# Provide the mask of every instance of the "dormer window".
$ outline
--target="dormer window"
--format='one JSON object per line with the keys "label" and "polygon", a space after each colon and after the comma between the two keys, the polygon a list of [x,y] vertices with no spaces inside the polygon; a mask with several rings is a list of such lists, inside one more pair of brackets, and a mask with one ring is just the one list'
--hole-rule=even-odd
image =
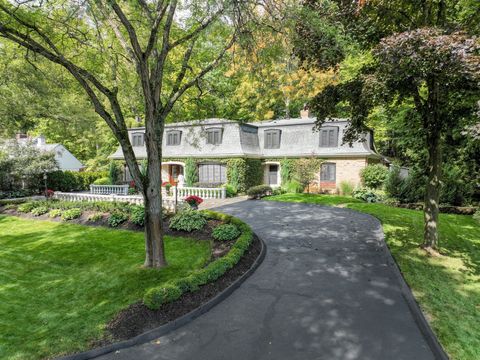
{"label": "dormer window", "polygon": [[133,133],[132,136],[132,145],[133,147],[137,147],[144,146],[144,133]]}
{"label": "dormer window", "polygon": [[175,146],[180,145],[181,141],[181,136],[182,132],[178,130],[167,131],[167,146]]}
{"label": "dormer window", "polygon": [[206,140],[207,144],[209,144],[218,145],[222,143],[222,129],[220,128],[211,128],[206,130]]}
{"label": "dormer window", "polygon": [[322,127],[320,131],[320,147],[337,147],[338,145],[338,127]]}
{"label": "dormer window", "polygon": [[280,148],[281,136],[281,130],[275,129],[273,130],[265,130],[264,135],[264,148],[267,149],[276,149]]}

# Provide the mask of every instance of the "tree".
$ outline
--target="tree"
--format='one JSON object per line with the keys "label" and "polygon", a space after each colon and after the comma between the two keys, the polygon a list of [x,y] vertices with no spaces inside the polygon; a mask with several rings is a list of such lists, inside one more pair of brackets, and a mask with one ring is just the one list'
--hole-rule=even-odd
{"label": "tree", "polygon": [[0,189],[5,190],[18,190],[18,188],[31,187],[38,189],[38,177],[56,170],[58,166],[55,160],[55,156],[53,152],[42,151],[29,142],[23,143],[8,140],[0,143]]}
{"label": "tree", "polygon": [[313,157],[308,158],[302,158],[295,161],[294,167],[295,171],[294,177],[302,186],[304,190],[306,187],[309,193],[309,187],[310,183],[314,180],[317,173],[318,173],[320,164],[321,164],[321,160]]}
{"label": "tree", "polygon": [[[162,267],[166,265],[164,252],[162,220],[161,177],[162,140],[166,118],[182,95],[219,64],[224,55],[232,46],[249,18],[249,3],[233,1],[189,1],[167,0],[128,2],[107,1],[67,2],[58,1],[35,3],[0,0],[0,36],[62,67],[74,77],[88,96],[96,112],[107,124],[122,148],[128,167],[137,187],[143,195],[145,206],[145,267]],[[148,159],[147,173],[143,176],[128,136],[125,114],[131,89],[126,85],[132,74],[139,91],[146,132],[145,142]]]}
{"label": "tree", "polygon": [[462,119],[472,116],[476,110],[476,101],[462,101],[462,99],[472,99],[472,95],[478,95],[480,76],[480,41],[463,33],[444,33],[437,29],[425,28],[393,35],[382,40],[374,50],[372,62],[350,81],[334,86],[329,86],[313,100],[313,110],[322,116],[318,119],[317,127],[335,112],[335,105],[341,101],[348,101],[352,114],[351,125],[345,134],[344,139],[350,142],[358,138],[363,131],[370,112],[376,105],[397,103],[410,98],[413,103],[413,111],[409,114],[410,126],[416,130],[417,135],[422,137],[428,154],[427,165],[427,180],[424,212],[425,216],[424,243],[425,248],[435,248],[438,244],[438,221],[441,180],[442,156],[441,151],[443,139],[448,129],[453,127]]}

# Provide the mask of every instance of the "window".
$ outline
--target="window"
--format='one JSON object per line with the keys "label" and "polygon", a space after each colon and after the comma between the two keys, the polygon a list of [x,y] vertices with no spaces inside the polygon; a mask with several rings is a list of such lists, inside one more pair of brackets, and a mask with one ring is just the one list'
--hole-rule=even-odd
{"label": "window", "polygon": [[336,180],[336,164],[332,163],[323,163],[325,164],[321,164],[321,173],[320,180],[322,181],[331,182],[335,182]]}
{"label": "window", "polygon": [[281,132],[281,130],[266,130],[264,133],[264,147],[267,149],[276,149],[280,148]]}
{"label": "window", "polygon": [[206,130],[207,144],[210,144],[217,145],[222,143],[222,129],[220,128],[212,128]]}
{"label": "window", "polygon": [[199,172],[199,182],[203,184],[221,184],[226,183],[226,165],[217,163],[212,163],[208,164],[200,164],[198,168]]}
{"label": "window", "polygon": [[143,146],[144,144],[144,134],[142,133],[133,133],[132,136],[132,146],[136,147]]}
{"label": "window", "polygon": [[173,146],[180,145],[181,141],[181,136],[182,132],[177,130],[173,130],[175,131],[168,131],[167,134],[167,146]]}
{"label": "window", "polygon": [[323,127],[320,131],[320,147],[337,147],[338,145],[338,127]]}

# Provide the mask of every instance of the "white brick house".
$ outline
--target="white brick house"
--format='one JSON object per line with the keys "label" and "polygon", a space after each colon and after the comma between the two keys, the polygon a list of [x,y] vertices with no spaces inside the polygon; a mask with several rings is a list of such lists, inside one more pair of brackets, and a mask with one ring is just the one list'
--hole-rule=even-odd
{"label": "white brick house", "polygon": [[[321,191],[335,191],[343,180],[355,185],[360,184],[360,170],[368,164],[379,162],[382,158],[374,149],[372,132],[366,133],[362,141],[357,141],[350,146],[342,143],[342,136],[348,121],[342,119],[326,122],[320,131],[314,131],[313,128],[316,118],[305,117],[297,119],[286,119],[242,124],[235,121],[220,119],[212,119],[169,124],[165,126],[163,149],[162,175],[164,180],[174,182],[179,174],[183,174],[186,158],[193,158],[197,160],[199,183],[213,183],[220,184],[226,182],[226,165],[220,159],[240,158],[261,160],[263,165],[263,183],[275,186],[281,185],[280,168],[282,159],[289,158],[315,157],[325,160],[316,172],[318,174],[314,185]],[[144,142],[144,128],[133,128],[128,130],[137,159],[146,159],[146,153]],[[111,159],[124,160],[120,146],[115,153],[111,155]],[[128,181],[132,178],[125,166],[124,180]]]}

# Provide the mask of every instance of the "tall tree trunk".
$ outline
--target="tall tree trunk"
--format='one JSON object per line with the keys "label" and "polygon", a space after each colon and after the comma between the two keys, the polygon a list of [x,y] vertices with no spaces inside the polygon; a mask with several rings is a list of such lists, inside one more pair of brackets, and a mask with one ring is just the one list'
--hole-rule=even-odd
{"label": "tall tree trunk", "polygon": [[144,186],[144,193],[143,191],[145,210],[145,250],[146,254],[144,266],[159,268],[167,265],[165,257],[163,238],[162,205],[162,199],[161,186],[162,182],[161,169],[161,154],[159,151],[158,140],[163,135],[157,133],[154,123],[151,119],[147,118],[146,125],[146,143],[148,159],[147,174],[147,182]]}
{"label": "tall tree trunk", "polygon": [[428,167],[427,171],[428,181],[426,187],[424,213],[424,247],[435,249],[438,245],[439,236],[438,233],[439,205],[441,186],[441,168],[442,164],[441,145],[441,120],[439,116],[439,85],[435,78],[429,78],[427,82],[429,93],[425,115],[425,120],[426,137],[428,152]]}
{"label": "tall tree trunk", "polygon": [[441,177],[441,158],[440,135],[432,136],[435,134],[431,134],[428,146],[428,180],[426,190],[424,213],[424,247],[429,248],[436,248],[438,245],[438,228],[439,208],[439,204],[441,185],[440,181]]}

